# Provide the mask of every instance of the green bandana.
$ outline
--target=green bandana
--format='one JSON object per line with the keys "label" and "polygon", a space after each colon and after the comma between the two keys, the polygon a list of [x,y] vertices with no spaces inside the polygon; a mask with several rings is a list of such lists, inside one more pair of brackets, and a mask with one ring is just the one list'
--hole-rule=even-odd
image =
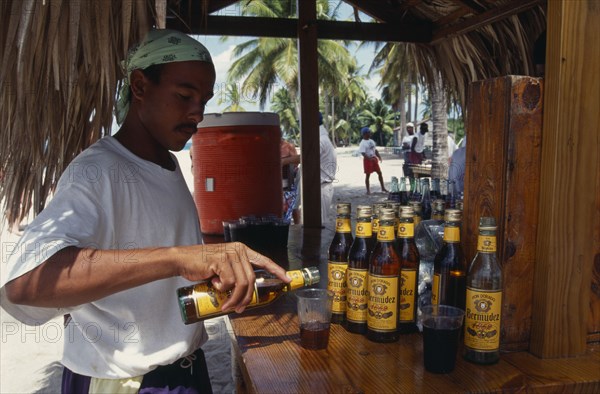
{"label": "green bandana", "polygon": [[209,52],[202,44],[185,34],[178,31],[166,29],[157,30],[153,29],[146,36],[143,41],[130,50],[126,59],[121,64],[125,76],[121,87],[119,91],[115,109],[117,122],[120,126],[125,119],[129,109],[130,97],[129,91],[130,87],[130,76],[132,71],[136,69],[145,69],[151,65],[194,60],[213,63]]}

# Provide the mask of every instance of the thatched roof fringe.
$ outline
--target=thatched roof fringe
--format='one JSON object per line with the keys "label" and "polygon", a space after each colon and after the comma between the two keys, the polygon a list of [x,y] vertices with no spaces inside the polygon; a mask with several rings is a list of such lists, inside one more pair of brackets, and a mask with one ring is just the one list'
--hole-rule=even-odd
{"label": "thatched roof fringe", "polygon": [[[121,78],[120,64],[131,42],[138,41],[151,27],[153,0],[114,0],[110,1],[62,0],[5,0],[0,3],[0,51],[2,55],[0,66],[0,121],[3,127],[0,139],[0,196],[7,220],[11,224],[21,219],[32,209],[39,213],[54,188],[59,176],[74,157],[97,139],[110,132],[117,81]],[[50,102],[53,110],[48,110]]]}

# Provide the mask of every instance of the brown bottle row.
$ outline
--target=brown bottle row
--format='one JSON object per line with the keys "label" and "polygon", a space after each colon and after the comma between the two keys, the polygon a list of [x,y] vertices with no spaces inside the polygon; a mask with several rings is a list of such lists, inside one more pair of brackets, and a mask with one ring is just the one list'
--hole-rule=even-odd
{"label": "brown bottle row", "polygon": [[[418,331],[416,325],[418,292],[419,252],[414,239],[415,211],[413,207],[387,202],[372,206],[358,205],[354,239],[350,225],[351,208],[349,203],[341,203],[337,205],[336,233],[330,245],[328,257],[328,289],[334,292],[334,300],[332,322],[342,324],[350,332],[365,334],[371,340],[378,342],[393,342],[399,340],[400,334]],[[465,332],[466,358],[477,363],[490,363],[498,360],[500,327],[499,312],[501,304],[501,272],[495,257],[495,219],[483,217],[480,229],[481,244],[469,270],[460,243],[460,227],[463,213],[456,209],[446,209],[444,216],[444,241],[434,260],[434,272],[431,304],[451,305],[466,310]],[[497,322],[490,322],[489,314],[497,317]],[[376,230],[376,241],[372,236]]]}

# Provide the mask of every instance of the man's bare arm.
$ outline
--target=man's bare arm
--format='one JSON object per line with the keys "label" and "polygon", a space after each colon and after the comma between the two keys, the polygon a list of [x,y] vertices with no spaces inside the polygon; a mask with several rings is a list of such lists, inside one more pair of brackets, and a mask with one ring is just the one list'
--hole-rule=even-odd
{"label": "man's bare arm", "polygon": [[223,305],[223,309],[235,308],[239,312],[252,300],[253,285],[255,278],[253,265],[268,270],[289,283],[284,270],[266,257],[259,254],[240,243],[126,250],[101,250],[70,247],[60,250],[38,267],[6,284],[7,296],[12,303],[44,307],[68,307],[90,302],[118,292],[157,280],[177,276],[182,276],[192,281],[210,279],[218,290],[233,289],[231,298]]}

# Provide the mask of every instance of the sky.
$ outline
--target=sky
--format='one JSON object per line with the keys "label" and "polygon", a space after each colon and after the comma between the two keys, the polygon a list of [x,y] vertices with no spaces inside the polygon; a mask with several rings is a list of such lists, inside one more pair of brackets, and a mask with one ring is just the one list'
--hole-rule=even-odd
{"label": "sky", "polygon": [[[225,43],[221,42],[219,36],[193,36],[199,41],[208,48],[213,58],[217,72],[215,91],[215,96],[208,104],[205,113],[223,112],[222,110],[227,104],[218,105],[218,95],[223,92],[225,85],[227,71],[234,59],[230,56],[234,47],[241,43],[252,39],[252,37],[232,37]],[[359,49],[359,42],[354,42],[350,51],[355,57],[359,66],[363,66],[362,71],[365,75],[370,66],[375,53],[373,45],[365,46]],[[370,96],[374,98],[379,98],[380,94],[377,86],[380,81],[378,75],[364,80]],[[341,2],[338,15],[338,20],[354,20],[354,15],[353,8],[349,6],[345,3]],[[231,16],[240,16],[239,3],[219,11],[214,15]],[[247,111],[259,111],[257,100],[247,97],[245,102],[241,104]],[[340,2],[340,0],[329,0],[330,7],[336,7]],[[368,21],[372,19],[365,14],[359,13],[362,21]],[[269,103],[267,103],[264,110],[269,111]]]}
{"label": "sky", "polygon": [[[223,93],[226,82],[227,71],[234,60],[231,55],[235,46],[241,43],[252,39],[252,37],[232,37],[227,41],[223,43],[218,36],[192,36],[208,48],[211,54],[217,73],[215,87],[215,97],[208,103],[205,113],[223,112],[222,110],[227,104],[218,104],[219,95]],[[368,46],[358,49],[358,43],[349,51],[356,59],[359,66],[363,66],[362,72],[366,73],[370,66],[374,53],[374,46]],[[373,76],[365,81],[370,97],[379,98],[380,94],[377,86],[379,82],[378,76]],[[242,105],[247,111],[259,111],[258,100],[254,100],[250,97],[246,97],[246,101]],[[264,110],[269,111],[268,102]]]}

